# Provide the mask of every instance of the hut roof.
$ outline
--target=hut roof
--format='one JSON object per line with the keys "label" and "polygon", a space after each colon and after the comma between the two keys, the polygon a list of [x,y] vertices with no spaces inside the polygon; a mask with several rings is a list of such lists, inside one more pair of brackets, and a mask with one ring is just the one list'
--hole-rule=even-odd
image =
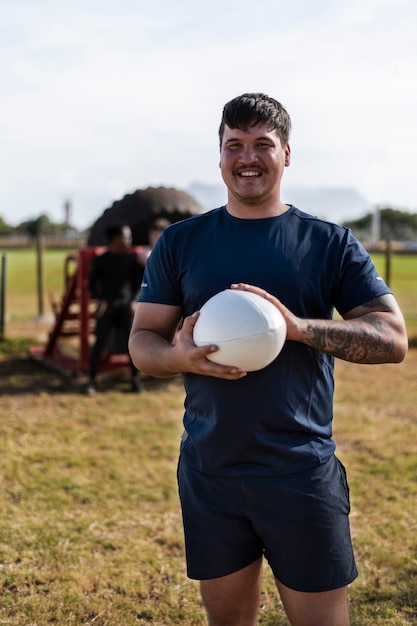
{"label": "hut roof", "polygon": [[198,202],[188,193],[179,189],[163,187],[150,187],[143,190],[139,189],[132,193],[126,195],[120,200],[115,201],[109,209],[108,207],[92,226],[87,242],[89,246],[102,246],[108,243],[104,232],[108,226],[115,224],[129,225],[132,231],[133,245],[147,245],[149,227],[155,219],[163,217],[173,223],[203,212],[205,211]]}

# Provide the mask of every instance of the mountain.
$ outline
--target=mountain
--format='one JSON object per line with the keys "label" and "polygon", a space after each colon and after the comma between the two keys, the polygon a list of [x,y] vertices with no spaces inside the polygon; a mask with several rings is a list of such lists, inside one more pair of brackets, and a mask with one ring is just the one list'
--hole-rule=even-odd
{"label": "mountain", "polygon": [[[336,187],[322,188],[295,186],[284,187],[282,191],[282,200],[288,204],[292,204],[302,210],[327,220],[339,223],[349,220],[353,220],[363,216],[372,210],[370,203],[353,188],[340,188]],[[207,211],[214,208],[225,204],[227,199],[226,188],[222,185],[209,184],[200,182],[192,182],[187,190]]]}

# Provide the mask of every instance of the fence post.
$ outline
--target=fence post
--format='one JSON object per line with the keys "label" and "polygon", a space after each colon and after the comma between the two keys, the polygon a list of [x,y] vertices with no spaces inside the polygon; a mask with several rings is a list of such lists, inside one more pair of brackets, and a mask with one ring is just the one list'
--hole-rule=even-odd
{"label": "fence post", "polygon": [[386,239],[385,262],[385,281],[387,286],[389,287],[391,282],[391,270],[392,252],[391,239],[388,235]]}
{"label": "fence post", "polygon": [[6,294],[5,296],[6,288],[6,256],[4,253],[1,258],[0,283],[0,340],[4,339],[5,335],[5,308]]}
{"label": "fence post", "polygon": [[43,261],[44,243],[42,235],[38,234],[36,237],[37,263],[37,280],[38,302],[38,313],[39,317],[42,317],[44,313],[44,278]]}

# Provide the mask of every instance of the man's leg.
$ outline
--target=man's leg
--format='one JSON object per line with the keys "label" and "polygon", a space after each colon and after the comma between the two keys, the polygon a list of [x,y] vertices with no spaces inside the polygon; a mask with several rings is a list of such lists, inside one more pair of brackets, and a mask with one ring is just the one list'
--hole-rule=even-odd
{"label": "man's leg", "polygon": [[349,626],[348,595],[348,586],[330,591],[311,593],[298,592],[288,588],[277,580],[275,580],[285,609],[292,626]]}
{"label": "man's leg", "polygon": [[202,597],[209,619],[208,626],[255,626],[257,613],[259,608],[261,588],[262,570],[262,557],[248,566],[227,576],[201,581],[200,588]]}
{"label": "man's leg", "polygon": [[108,316],[106,313],[104,315],[96,320],[95,338],[95,342],[91,351],[89,367],[89,382],[86,388],[86,393],[90,395],[94,394],[96,390],[96,378],[102,355],[110,329],[110,322]]}

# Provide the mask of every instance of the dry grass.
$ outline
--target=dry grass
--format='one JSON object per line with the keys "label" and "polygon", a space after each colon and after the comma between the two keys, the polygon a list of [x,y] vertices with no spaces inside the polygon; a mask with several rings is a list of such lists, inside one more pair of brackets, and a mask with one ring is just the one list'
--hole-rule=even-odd
{"label": "dry grass", "polygon": [[[172,382],[139,397],[122,393],[123,379],[114,391],[89,398],[78,394],[53,374],[41,371],[33,364],[21,364],[9,378],[11,383],[3,403],[1,472],[2,478],[2,518],[0,524],[1,579],[0,624],[136,624],[159,623],[163,624],[171,602],[175,608],[182,586],[185,601],[188,585],[183,574],[182,533],[176,496],[175,469],[180,427],[179,411],[182,399],[182,390],[177,382]],[[148,603],[155,615],[151,619],[148,615]]]}
{"label": "dry grass", "polygon": [[[206,623],[196,584],[185,577],[182,532],[175,478],[183,399],[181,380],[160,382],[148,380],[148,391],[139,397],[125,392],[124,376],[119,373],[110,390],[91,398],[78,394],[80,381],[66,381],[23,358],[1,360],[0,377],[2,388],[1,452],[0,591],[0,624],[42,626],[48,624],[116,626],[186,624],[192,626]],[[360,576],[351,589],[352,626],[406,625],[417,623],[417,509],[416,505],[417,483],[417,351],[411,351],[404,365],[356,366],[340,362],[337,367],[335,435],[342,461],[347,465],[352,493],[352,523]],[[285,626],[287,622],[267,568],[259,624],[265,626]]]}
{"label": "dry grass", "polygon": [[[417,351],[412,349],[402,365],[366,366],[360,367],[345,363],[338,363],[338,390],[336,396],[336,436],[339,446],[339,455],[348,467],[352,494],[352,524],[356,552],[360,567],[360,577],[352,588],[353,612],[358,624],[417,624],[417,387],[416,383]],[[369,613],[369,621],[364,620]]]}
{"label": "dry grass", "polygon": [[[124,626],[184,624],[198,626],[206,623],[196,584],[185,577],[182,530],[175,477],[184,395],[180,379],[163,382],[148,380],[148,391],[140,396],[130,395],[123,373],[116,375],[107,391],[92,398],[79,394],[83,380],[66,380],[26,359],[24,335],[44,339],[51,323],[36,319],[36,301],[33,290],[33,252],[9,254],[8,341],[0,346],[9,351],[0,358],[0,509],[0,625],[14,626]],[[417,350],[413,349],[402,365],[359,366],[341,362],[336,363],[335,433],[340,459],[347,465],[352,497],[352,527],[360,576],[350,589],[352,626],[405,626],[417,623]],[[265,568],[263,596],[259,617],[259,626],[288,626],[269,570]],[[398,258],[394,288],[399,290],[411,337],[416,338],[415,261],[403,280]],[[62,254],[55,262],[49,261],[47,284],[59,297],[62,278]]]}

